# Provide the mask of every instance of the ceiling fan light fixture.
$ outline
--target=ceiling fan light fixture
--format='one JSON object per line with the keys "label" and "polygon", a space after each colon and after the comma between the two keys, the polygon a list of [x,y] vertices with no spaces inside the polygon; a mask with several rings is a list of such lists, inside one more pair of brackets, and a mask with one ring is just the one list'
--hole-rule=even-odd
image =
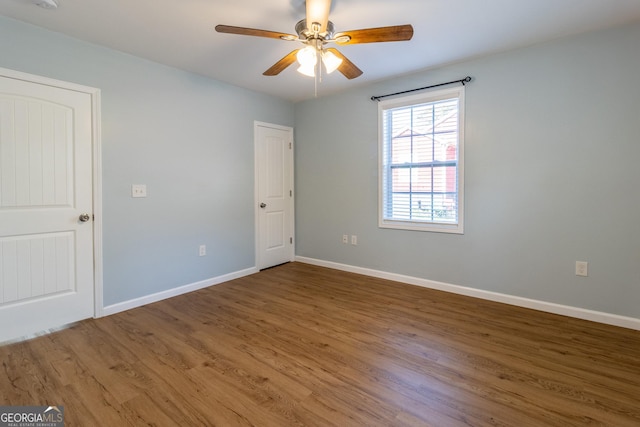
{"label": "ceiling fan light fixture", "polygon": [[315,77],[315,66],[313,65],[300,65],[302,66],[298,67],[297,71],[302,74],[309,77]]}
{"label": "ceiling fan light fixture", "polygon": [[342,63],[344,61],[333,53],[334,52],[327,51],[322,51],[322,61],[325,67],[327,74],[330,74],[336,70]]}
{"label": "ceiling fan light fixture", "polygon": [[307,46],[304,48],[299,50],[297,54],[297,61],[303,66],[308,64],[313,65],[317,64],[317,60],[316,49],[312,46]]}
{"label": "ceiling fan light fixture", "polygon": [[297,56],[297,60],[301,66],[296,70],[300,73],[311,77],[315,77],[315,67],[317,63],[317,53],[315,48],[311,46],[308,46],[298,51]]}

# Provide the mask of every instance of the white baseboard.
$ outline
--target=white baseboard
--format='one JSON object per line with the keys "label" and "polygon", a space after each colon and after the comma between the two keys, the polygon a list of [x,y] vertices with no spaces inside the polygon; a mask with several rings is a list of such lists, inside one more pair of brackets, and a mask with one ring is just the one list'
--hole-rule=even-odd
{"label": "white baseboard", "polygon": [[118,303],[104,307],[101,315],[106,316],[114,314],[173,297],[232,280],[238,278],[250,275],[259,272],[257,268],[253,267],[247,269],[204,280],[153,294]]}
{"label": "white baseboard", "polygon": [[640,330],[640,319],[623,316],[553,303],[488,291],[414,277],[354,266],[311,258],[297,256],[296,261],[334,269],[410,284],[432,289],[444,291],[512,305],[542,311],[625,328]]}

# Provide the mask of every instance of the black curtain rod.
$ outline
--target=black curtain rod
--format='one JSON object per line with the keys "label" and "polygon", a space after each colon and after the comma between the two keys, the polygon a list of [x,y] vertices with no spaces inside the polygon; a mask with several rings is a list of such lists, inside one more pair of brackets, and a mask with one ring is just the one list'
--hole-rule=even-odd
{"label": "black curtain rod", "polygon": [[378,101],[383,98],[412,92],[417,91],[433,88],[443,86],[457,83],[461,83],[463,86],[473,79],[469,76],[465,77],[465,78],[444,83],[437,84],[420,88],[413,89],[394,93],[384,95],[376,96],[372,96],[371,99],[373,101]]}

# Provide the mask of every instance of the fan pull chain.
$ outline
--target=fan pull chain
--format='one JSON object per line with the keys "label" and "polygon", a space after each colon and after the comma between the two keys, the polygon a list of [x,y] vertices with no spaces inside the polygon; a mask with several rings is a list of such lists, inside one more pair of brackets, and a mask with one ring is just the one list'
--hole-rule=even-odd
{"label": "fan pull chain", "polygon": [[[318,80],[319,78],[321,83],[321,68],[322,70],[321,64],[321,60],[318,60],[316,63],[317,70],[316,71],[314,81],[314,97],[317,98],[318,88]],[[316,56],[317,54],[317,49],[316,51]]]}

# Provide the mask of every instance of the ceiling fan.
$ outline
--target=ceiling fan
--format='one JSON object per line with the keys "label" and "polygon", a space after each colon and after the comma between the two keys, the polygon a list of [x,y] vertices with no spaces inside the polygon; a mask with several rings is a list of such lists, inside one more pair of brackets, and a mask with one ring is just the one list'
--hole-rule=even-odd
{"label": "ceiling fan", "polygon": [[414,28],[410,25],[402,25],[346,31],[336,33],[334,25],[329,19],[329,13],[331,6],[331,0],[306,0],[306,18],[298,22],[295,27],[296,35],[265,30],[223,25],[215,26],[217,32],[223,33],[245,35],[301,42],[307,47],[296,49],[285,56],[264,72],[264,76],[276,76],[297,60],[300,64],[298,71],[303,74],[312,77],[317,76],[316,70],[321,73],[320,61],[324,65],[327,73],[337,70],[349,79],[356,78],[364,73],[339,51],[331,47],[327,48],[326,44],[333,43],[340,45],[411,40]]}

